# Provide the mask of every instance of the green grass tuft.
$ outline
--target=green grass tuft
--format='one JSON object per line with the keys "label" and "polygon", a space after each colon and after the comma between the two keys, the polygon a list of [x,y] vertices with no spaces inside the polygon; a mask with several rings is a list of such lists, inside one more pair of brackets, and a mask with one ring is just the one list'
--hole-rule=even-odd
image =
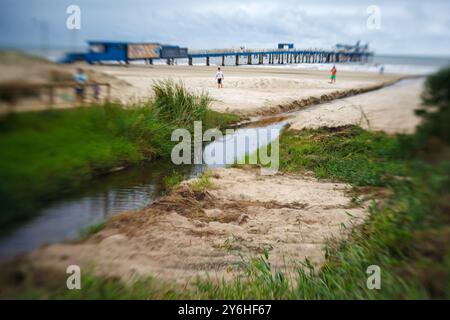
{"label": "green grass tuft", "polygon": [[213,185],[211,181],[212,174],[211,171],[207,170],[208,171],[203,172],[201,176],[194,181],[191,185],[192,189],[195,191],[200,192],[213,188]]}
{"label": "green grass tuft", "polygon": [[170,190],[176,187],[179,183],[183,181],[184,177],[180,174],[175,172],[173,172],[173,174],[169,176],[164,177],[164,185],[167,190]]}

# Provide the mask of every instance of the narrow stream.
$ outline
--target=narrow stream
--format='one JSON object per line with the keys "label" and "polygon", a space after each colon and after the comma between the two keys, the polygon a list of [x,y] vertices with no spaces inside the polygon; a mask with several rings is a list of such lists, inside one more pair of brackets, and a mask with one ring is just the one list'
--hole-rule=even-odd
{"label": "narrow stream", "polygon": [[[77,239],[83,230],[90,226],[101,222],[118,213],[131,210],[136,210],[147,206],[166,192],[164,186],[164,178],[177,173],[188,179],[197,176],[209,167],[223,167],[234,163],[237,158],[241,158],[256,151],[258,147],[269,143],[278,136],[282,128],[286,125],[286,121],[282,121],[258,127],[254,125],[244,128],[236,129],[234,133],[212,142],[204,147],[204,158],[206,163],[211,155],[211,150],[218,150],[218,157],[226,160],[224,164],[173,165],[170,160],[162,159],[130,168],[101,177],[86,185],[80,192],[66,196],[41,209],[35,218],[30,220],[0,239],[0,260],[6,260],[23,253],[29,252],[44,244]],[[245,147],[235,147],[232,154],[228,140],[248,136],[250,130],[255,130],[265,134],[258,134],[259,142],[245,144]],[[261,129],[275,129],[275,134],[269,135]]]}

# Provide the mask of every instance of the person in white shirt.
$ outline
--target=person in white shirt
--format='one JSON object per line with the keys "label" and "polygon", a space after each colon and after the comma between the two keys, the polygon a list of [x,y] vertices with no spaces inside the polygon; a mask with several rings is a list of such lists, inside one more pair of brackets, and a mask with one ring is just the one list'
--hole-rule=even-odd
{"label": "person in white shirt", "polygon": [[220,68],[221,67],[219,67],[216,73],[216,77],[218,84],[218,88],[223,88],[223,84],[222,84],[224,77],[223,73]]}

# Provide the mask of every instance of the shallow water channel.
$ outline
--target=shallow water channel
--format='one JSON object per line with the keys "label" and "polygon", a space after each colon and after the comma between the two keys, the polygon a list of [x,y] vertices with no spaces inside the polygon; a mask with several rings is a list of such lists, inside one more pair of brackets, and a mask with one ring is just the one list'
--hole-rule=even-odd
{"label": "shallow water channel", "polygon": [[[166,192],[164,186],[164,178],[175,173],[180,174],[186,179],[194,177],[200,174],[209,167],[221,167],[232,164],[238,159],[242,159],[245,155],[254,153],[258,147],[269,143],[275,139],[287,122],[276,119],[277,123],[270,123],[259,126],[254,124],[238,129],[232,134],[210,143],[204,147],[204,154],[211,154],[212,149],[220,150],[220,157],[226,159],[225,164],[212,164],[174,165],[169,159],[161,159],[102,176],[87,184],[77,193],[65,196],[41,209],[34,219],[29,220],[0,239],[0,260],[10,259],[19,254],[31,251],[44,244],[76,239],[80,237],[81,232],[88,227],[99,223],[120,212],[144,208]],[[229,139],[234,139],[240,143],[239,137],[249,136],[249,130],[256,130],[259,143],[245,143],[244,147],[240,146],[234,147],[234,153],[231,157]]]}

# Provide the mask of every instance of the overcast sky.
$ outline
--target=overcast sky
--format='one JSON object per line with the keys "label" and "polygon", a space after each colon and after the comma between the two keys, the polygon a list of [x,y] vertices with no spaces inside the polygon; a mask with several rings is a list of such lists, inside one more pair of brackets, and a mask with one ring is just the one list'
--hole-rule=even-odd
{"label": "overcast sky", "polygon": [[[335,0],[285,0],[260,1],[210,0],[167,0],[161,1],[141,0],[0,0],[0,47],[39,47],[41,40],[53,47],[72,47],[75,42],[80,47],[86,39],[158,42],[186,46],[192,49],[220,48],[244,46],[251,48],[273,48],[279,42],[294,42],[297,48],[319,47],[329,48],[338,43],[368,42],[377,53],[402,54],[450,55],[450,1],[444,0],[418,1],[405,0],[393,1]],[[81,7],[81,31],[70,31],[66,28],[67,8],[71,3]],[[381,11],[380,29],[368,29],[366,23],[369,15],[366,11],[369,5],[378,5]],[[39,26],[43,21],[48,25],[48,37],[42,36],[45,32]]]}

